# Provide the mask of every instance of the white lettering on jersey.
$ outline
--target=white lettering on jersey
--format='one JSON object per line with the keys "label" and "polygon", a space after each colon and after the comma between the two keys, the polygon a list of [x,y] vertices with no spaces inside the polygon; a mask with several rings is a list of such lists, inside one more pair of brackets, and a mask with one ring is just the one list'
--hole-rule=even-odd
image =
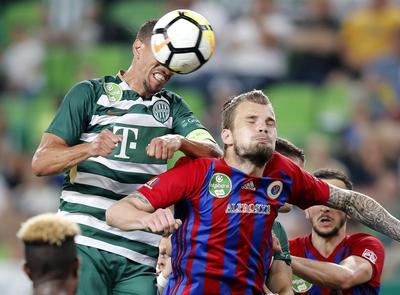
{"label": "white lettering on jersey", "polygon": [[[113,133],[117,134],[116,133],[117,131],[122,129],[122,137],[123,137],[119,154],[118,154],[113,157],[125,159],[129,159],[129,158],[126,154],[127,148],[132,149],[136,149],[137,143],[136,143],[138,136],[138,129],[136,128],[132,128],[120,126],[113,126]],[[132,132],[134,136],[135,141],[133,141],[129,142],[129,147],[128,144],[128,138],[129,132]]]}

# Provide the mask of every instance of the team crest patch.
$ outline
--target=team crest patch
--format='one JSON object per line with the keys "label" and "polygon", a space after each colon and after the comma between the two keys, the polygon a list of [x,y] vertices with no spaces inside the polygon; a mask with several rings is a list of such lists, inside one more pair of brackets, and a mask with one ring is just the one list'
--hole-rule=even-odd
{"label": "team crest patch", "polygon": [[121,86],[118,84],[111,82],[107,83],[104,83],[104,89],[110,102],[116,102],[121,100],[123,92]]}
{"label": "team crest patch", "polygon": [[362,257],[363,257],[370,261],[374,264],[375,264],[377,259],[377,255],[372,251],[368,249],[365,249],[362,255]]}
{"label": "team crest patch", "polygon": [[281,181],[277,180],[278,181],[272,181],[274,182],[270,183],[267,189],[267,196],[271,199],[275,199],[279,197],[280,193],[281,193],[283,188],[283,184]]}
{"label": "team crest patch", "polygon": [[310,283],[297,276],[293,274],[292,277],[292,288],[295,293],[304,293],[308,291],[312,288],[313,285]]}
{"label": "team crest patch", "polygon": [[159,122],[164,123],[169,119],[170,115],[170,107],[169,103],[164,100],[158,100],[153,104],[152,113],[153,117]]}
{"label": "team crest patch", "polygon": [[144,186],[148,188],[148,189],[152,189],[152,188],[160,179],[157,177],[155,177],[153,178],[146,183],[145,184]]}
{"label": "team crest patch", "polygon": [[225,197],[231,192],[232,188],[232,183],[230,178],[226,175],[222,173],[215,173],[212,177],[209,183],[209,193],[213,196],[217,198],[223,198]]}

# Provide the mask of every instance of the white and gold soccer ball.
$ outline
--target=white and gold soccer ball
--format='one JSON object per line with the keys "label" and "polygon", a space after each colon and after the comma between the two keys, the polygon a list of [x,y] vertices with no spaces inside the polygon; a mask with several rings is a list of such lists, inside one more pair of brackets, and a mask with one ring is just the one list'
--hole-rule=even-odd
{"label": "white and gold soccer ball", "polygon": [[182,9],[169,12],[159,19],[154,28],[151,39],[151,47],[156,60],[172,71],[177,73],[184,74],[190,73],[198,69],[209,60],[214,51],[215,45],[215,36],[212,28],[208,21],[200,14],[190,10]]}

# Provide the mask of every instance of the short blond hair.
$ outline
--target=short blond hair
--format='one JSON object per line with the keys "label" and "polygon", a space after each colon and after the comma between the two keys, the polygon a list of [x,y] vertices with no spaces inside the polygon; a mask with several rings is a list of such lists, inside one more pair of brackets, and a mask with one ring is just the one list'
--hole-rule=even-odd
{"label": "short blond hair", "polygon": [[17,233],[17,237],[24,242],[42,242],[47,243],[50,245],[55,245],[59,246],[66,240],[81,233],[80,232],[78,225],[72,222],[65,217],[58,215],[54,213],[46,213],[44,214],[38,215],[29,219],[22,224],[21,227]]}

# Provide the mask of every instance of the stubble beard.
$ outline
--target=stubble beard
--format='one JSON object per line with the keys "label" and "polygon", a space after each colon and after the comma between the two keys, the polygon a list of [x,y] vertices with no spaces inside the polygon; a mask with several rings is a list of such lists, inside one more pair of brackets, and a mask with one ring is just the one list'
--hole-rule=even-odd
{"label": "stubble beard", "polygon": [[317,235],[318,235],[324,238],[329,238],[334,237],[338,235],[339,231],[344,225],[346,221],[346,220],[344,217],[340,222],[338,226],[336,226],[331,230],[327,232],[320,231],[317,226],[313,225],[315,224],[312,225],[313,229]]}
{"label": "stubble beard", "polygon": [[234,150],[236,155],[238,156],[239,160],[248,161],[255,165],[257,167],[261,167],[265,165],[272,157],[274,150],[274,149],[265,145],[258,144],[254,146],[247,148],[234,144]]}

